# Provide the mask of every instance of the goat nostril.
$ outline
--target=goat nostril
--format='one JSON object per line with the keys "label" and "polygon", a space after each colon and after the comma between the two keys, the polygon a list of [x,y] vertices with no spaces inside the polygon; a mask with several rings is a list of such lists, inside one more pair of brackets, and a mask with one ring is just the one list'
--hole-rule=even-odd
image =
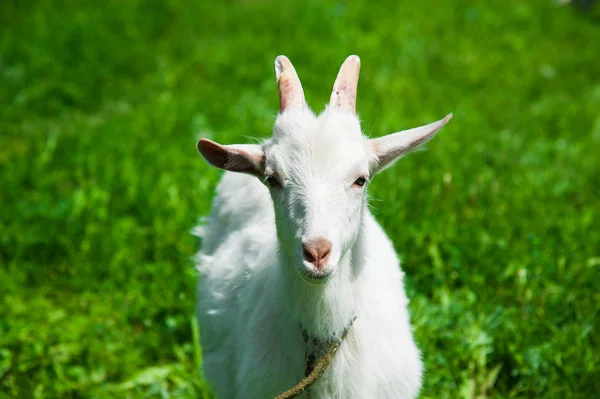
{"label": "goat nostril", "polygon": [[328,240],[322,239],[320,239],[315,242],[315,248],[319,259],[324,259],[329,255],[331,248],[331,244]]}
{"label": "goat nostril", "polygon": [[315,252],[312,248],[308,247],[305,245],[303,245],[303,255],[305,259],[306,260],[311,263],[315,263],[317,261]]}
{"label": "goat nostril", "polygon": [[303,245],[303,255],[305,260],[313,264],[318,267],[322,266],[327,260],[331,251],[331,244],[327,239],[319,238]]}

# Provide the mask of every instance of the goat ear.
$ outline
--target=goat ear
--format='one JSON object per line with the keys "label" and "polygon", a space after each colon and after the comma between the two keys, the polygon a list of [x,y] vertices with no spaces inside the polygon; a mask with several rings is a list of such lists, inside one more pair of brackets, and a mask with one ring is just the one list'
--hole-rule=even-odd
{"label": "goat ear", "polygon": [[223,145],[207,139],[200,139],[197,145],[198,150],[209,163],[221,169],[236,172],[246,173],[258,176],[262,176],[264,172],[264,153],[261,146],[253,144],[247,145]]}
{"label": "goat ear", "polygon": [[393,163],[404,155],[414,150],[419,146],[429,140],[452,118],[452,114],[448,114],[447,116],[440,120],[430,124],[423,126],[391,134],[378,138],[367,140],[372,154],[370,165],[371,174],[377,173],[393,164]]}

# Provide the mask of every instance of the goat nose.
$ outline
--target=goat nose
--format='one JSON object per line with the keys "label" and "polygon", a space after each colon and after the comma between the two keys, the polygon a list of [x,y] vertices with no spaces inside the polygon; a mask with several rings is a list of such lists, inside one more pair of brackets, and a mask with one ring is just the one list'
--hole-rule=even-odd
{"label": "goat nose", "polygon": [[303,255],[305,260],[320,268],[325,264],[329,256],[331,249],[331,242],[324,238],[321,237],[316,239],[307,241],[303,243]]}

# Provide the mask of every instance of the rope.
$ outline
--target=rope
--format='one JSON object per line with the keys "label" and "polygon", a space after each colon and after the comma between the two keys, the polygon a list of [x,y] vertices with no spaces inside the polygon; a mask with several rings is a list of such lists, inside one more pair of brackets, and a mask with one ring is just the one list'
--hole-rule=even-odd
{"label": "rope", "polygon": [[295,398],[307,391],[312,385],[318,381],[332,363],[335,353],[345,338],[356,317],[354,317],[351,321],[349,326],[343,331],[339,339],[334,340],[329,343],[324,353],[308,376],[307,376],[292,388],[277,396],[275,399],[288,399]]}

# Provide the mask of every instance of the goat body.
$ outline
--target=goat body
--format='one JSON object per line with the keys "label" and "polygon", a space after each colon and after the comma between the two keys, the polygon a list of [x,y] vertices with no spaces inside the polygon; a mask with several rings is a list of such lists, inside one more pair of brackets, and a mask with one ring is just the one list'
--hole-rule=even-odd
{"label": "goat body", "polygon": [[[419,144],[431,138],[451,117],[432,124],[370,141],[362,135],[354,109],[359,62],[357,56],[350,56],[340,70],[330,105],[318,118],[306,107],[299,79],[286,57],[278,57],[276,67],[281,99],[281,111],[275,125],[273,138],[255,146],[225,146],[206,140],[200,140],[199,150],[211,164],[227,170],[219,184],[211,213],[199,230],[204,242],[197,259],[199,274],[197,310],[200,326],[204,374],[220,398],[272,398],[297,384],[304,377],[307,347],[302,331],[315,341],[327,341],[341,334],[355,316],[355,322],[339,348],[330,367],[311,389],[311,398],[414,398],[419,394],[423,367],[412,334],[400,265],[392,244],[369,210],[363,186],[376,173]],[[330,247],[319,262],[307,254],[316,237],[327,242]]]}

